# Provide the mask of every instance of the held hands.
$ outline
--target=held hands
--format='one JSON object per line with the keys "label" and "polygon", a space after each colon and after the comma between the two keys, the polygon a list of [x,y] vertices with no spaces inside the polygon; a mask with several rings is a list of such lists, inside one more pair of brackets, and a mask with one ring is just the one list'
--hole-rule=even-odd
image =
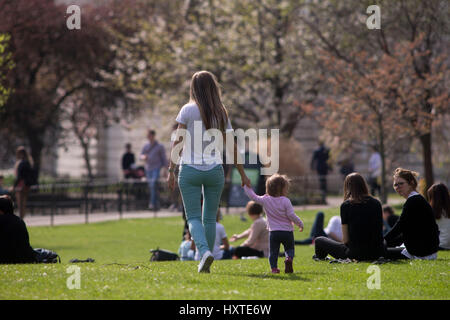
{"label": "held hands", "polygon": [[241,176],[241,186],[243,187],[245,185],[250,188],[251,188],[251,182],[249,178],[248,178],[245,174]]}
{"label": "held hands", "polygon": [[237,240],[238,239],[238,235],[236,234],[235,234],[230,238],[230,242],[233,242]]}

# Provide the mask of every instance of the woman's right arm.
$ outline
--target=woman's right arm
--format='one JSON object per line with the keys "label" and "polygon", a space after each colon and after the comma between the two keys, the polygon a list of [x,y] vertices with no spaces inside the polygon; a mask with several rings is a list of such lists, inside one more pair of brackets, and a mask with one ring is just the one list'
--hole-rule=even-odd
{"label": "woman's right arm", "polygon": [[342,242],[345,244],[347,244],[349,240],[348,227],[348,225],[346,224],[342,224],[342,237],[343,235]]}

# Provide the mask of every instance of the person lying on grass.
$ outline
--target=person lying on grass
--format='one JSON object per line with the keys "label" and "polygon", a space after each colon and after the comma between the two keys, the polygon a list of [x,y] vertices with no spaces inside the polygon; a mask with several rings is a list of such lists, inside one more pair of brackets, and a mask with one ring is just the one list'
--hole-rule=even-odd
{"label": "person lying on grass", "polygon": [[304,226],[300,218],[296,215],[290,200],[287,197],[289,186],[289,179],[284,175],[274,174],[266,180],[266,195],[260,196],[255,194],[251,187],[244,185],[244,190],[251,200],[262,205],[267,215],[267,224],[268,222],[270,248],[269,259],[270,265],[273,273],[279,273],[280,271],[277,266],[280,245],[283,244],[286,256],[285,263],[285,273],[293,273],[293,261],[295,250],[293,228],[293,224],[297,225],[302,233]]}
{"label": "person lying on grass", "polygon": [[315,239],[321,236],[327,237],[338,242],[342,242],[342,229],[341,225],[342,225],[340,216],[332,216],[330,219],[326,228],[323,228],[324,222],[324,216],[325,216],[323,212],[317,212],[311,231],[309,238],[302,240],[296,240],[295,243],[297,245],[308,245],[313,244]]}

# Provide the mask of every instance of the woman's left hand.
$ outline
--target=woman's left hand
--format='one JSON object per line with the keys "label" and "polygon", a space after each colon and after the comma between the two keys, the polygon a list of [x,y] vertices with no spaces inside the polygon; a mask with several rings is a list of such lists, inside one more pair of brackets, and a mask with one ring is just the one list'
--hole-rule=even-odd
{"label": "woman's left hand", "polygon": [[169,171],[167,179],[167,181],[169,189],[173,191],[175,188],[175,176],[174,172],[171,172]]}
{"label": "woman's left hand", "polygon": [[241,177],[241,186],[247,185],[246,186],[250,188],[251,188],[251,182],[249,178],[245,175]]}

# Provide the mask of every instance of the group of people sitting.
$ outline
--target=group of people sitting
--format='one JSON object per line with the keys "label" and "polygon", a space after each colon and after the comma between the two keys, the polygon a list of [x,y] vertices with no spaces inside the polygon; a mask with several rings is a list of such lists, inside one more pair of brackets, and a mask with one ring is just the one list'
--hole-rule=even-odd
{"label": "group of people sitting", "polygon": [[[421,195],[417,191],[417,173],[397,167],[393,176],[395,191],[406,200],[401,215],[396,219],[387,207],[384,214],[380,202],[369,195],[367,185],[363,177],[357,173],[353,173],[347,176],[344,183],[344,201],[340,208],[342,231],[342,242],[327,236],[320,236],[314,239],[315,247],[315,259],[320,260],[326,259],[328,254],[337,259],[374,260],[382,257],[393,260],[402,259],[436,259],[438,250],[450,249],[450,218],[450,205],[448,189],[442,182],[430,187],[427,193],[430,203]],[[383,236],[383,226],[385,231]]]}
{"label": "group of people sitting", "polygon": [[[344,201],[340,208],[340,216],[333,216],[324,229],[324,214],[319,212],[311,229],[310,238],[294,242],[298,245],[314,243],[315,249],[314,260],[325,260],[329,254],[336,259],[375,260],[381,257],[394,260],[399,259],[436,259],[438,250],[450,250],[450,201],[448,187],[442,183],[435,184],[427,190],[428,201],[416,191],[418,184],[415,172],[399,168],[394,171],[393,185],[396,192],[406,200],[400,216],[396,216],[389,206],[382,207],[380,202],[369,194],[367,183],[359,173],[348,174],[344,182]],[[267,257],[271,255],[273,241],[269,226],[270,222],[263,217],[263,198],[246,191],[253,200],[247,203],[246,210],[253,223],[250,228],[239,234],[235,234],[228,240],[224,227],[220,222],[220,214],[217,215],[216,226],[216,238],[213,253],[215,259],[238,259],[244,257]],[[35,253],[30,245],[26,226],[22,219],[14,214],[13,202],[9,196],[0,196],[0,263],[36,263]],[[195,246],[188,229],[179,250],[181,260],[197,260],[195,254]],[[231,247],[229,243],[246,238],[245,242],[236,247]],[[303,225],[300,220],[298,226],[303,230]],[[264,208],[267,213],[266,203]]]}
{"label": "group of people sitting", "polygon": [[[266,222],[263,216],[263,206],[253,201],[249,201],[246,207],[247,214],[253,222],[248,229],[239,234],[234,234],[229,240],[224,227],[220,222],[220,211],[217,215],[216,226],[216,238],[212,254],[215,260],[232,259],[239,259],[245,257],[268,257],[269,247],[269,233]],[[179,250],[180,260],[184,261],[191,260],[200,260],[199,255],[188,229],[185,229],[184,241],[181,244]],[[236,247],[232,247],[229,243],[246,238],[245,242]]]}
{"label": "group of people sitting", "polygon": [[[436,259],[438,250],[450,250],[450,201],[448,187],[442,183],[433,184],[427,192],[429,202],[416,191],[418,184],[416,177],[417,173],[405,169],[399,168],[394,171],[393,181],[394,190],[406,200],[400,216],[396,215],[392,207],[387,205],[382,206],[380,202],[369,194],[367,183],[363,177],[357,173],[348,174],[344,183],[344,201],[340,208],[340,216],[334,216],[329,219],[328,225],[324,228],[325,216],[323,212],[318,212],[313,223],[309,237],[303,240],[296,240],[294,245],[314,245],[315,250],[314,260],[327,260],[329,255],[337,259],[375,260],[381,257],[392,260],[403,259]],[[253,222],[250,228],[239,234],[235,234],[228,240],[223,226],[217,219],[216,241],[213,253],[215,260],[232,258],[237,259],[244,257],[269,257],[269,233],[266,220],[263,215],[263,207],[253,200],[247,203],[246,211]],[[195,255],[195,246],[188,232],[185,239],[180,248],[181,260],[198,260]],[[230,243],[243,238],[248,239],[238,247],[231,247]]]}

